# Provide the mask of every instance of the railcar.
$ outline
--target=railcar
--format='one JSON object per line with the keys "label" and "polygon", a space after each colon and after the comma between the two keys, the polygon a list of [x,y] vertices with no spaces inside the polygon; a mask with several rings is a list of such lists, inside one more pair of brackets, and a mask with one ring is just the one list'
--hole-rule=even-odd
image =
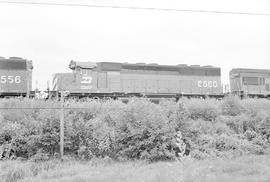
{"label": "railcar", "polygon": [[203,97],[207,96],[212,97],[222,97],[221,74],[220,68],[211,66],[203,66],[193,65],[189,66],[181,64],[172,66],[170,65],[146,64],[142,63],[132,64],[128,63],[108,62],[79,62],[71,61],[69,67],[72,71],[72,73],[58,73],[54,75],[53,82],[53,91],[57,92],[62,91],[68,91],[71,96],[86,96],[91,97],[100,96],[119,97],[132,96],[159,97],[173,97],[177,98],[182,96],[195,97]]}
{"label": "railcar", "polygon": [[231,93],[236,94],[242,97],[244,96],[255,97],[266,97],[270,98],[270,70],[264,69],[253,69],[235,68],[230,71],[230,79]]}
{"label": "railcar", "polygon": [[21,96],[29,96],[32,89],[32,71],[33,67],[32,65],[32,61],[31,61],[17,57],[12,57],[8,58],[0,57],[0,97]]}

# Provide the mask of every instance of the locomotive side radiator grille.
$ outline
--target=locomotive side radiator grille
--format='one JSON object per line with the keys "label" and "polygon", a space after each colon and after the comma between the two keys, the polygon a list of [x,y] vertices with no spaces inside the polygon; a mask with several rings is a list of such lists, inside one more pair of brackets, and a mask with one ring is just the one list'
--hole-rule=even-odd
{"label": "locomotive side radiator grille", "polygon": [[107,76],[108,90],[111,92],[120,92],[121,88],[120,76],[120,72],[116,71],[109,71],[107,72]]}

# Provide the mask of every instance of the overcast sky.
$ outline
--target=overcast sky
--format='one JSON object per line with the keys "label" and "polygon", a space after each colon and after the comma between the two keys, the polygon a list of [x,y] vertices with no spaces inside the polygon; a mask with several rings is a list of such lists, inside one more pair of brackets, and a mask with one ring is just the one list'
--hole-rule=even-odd
{"label": "overcast sky", "polygon": [[[79,7],[51,6],[0,4],[0,56],[8,57],[15,56],[32,60],[34,65],[33,80],[34,86],[37,79],[41,89],[46,87],[46,80],[52,80],[53,73],[70,71],[68,67],[70,60],[79,61],[110,61],[135,63],[139,62],[165,64],[169,65],[184,64],[213,65],[222,68],[222,79],[223,83],[228,83],[228,73],[231,68],[241,67],[246,68],[259,68],[270,69],[270,16],[262,16],[181,12],[99,8]],[[249,12],[256,13],[270,13],[270,0],[185,0],[135,0],[131,1],[125,0],[53,0],[44,2],[62,2],[109,5],[170,8]]]}

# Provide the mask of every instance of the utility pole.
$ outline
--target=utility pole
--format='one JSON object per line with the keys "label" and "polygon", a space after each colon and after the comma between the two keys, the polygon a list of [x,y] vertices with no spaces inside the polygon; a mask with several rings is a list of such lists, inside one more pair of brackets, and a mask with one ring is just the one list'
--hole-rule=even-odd
{"label": "utility pole", "polygon": [[31,80],[29,78],[29,72],[27,76],[28,77],[27,82],[27,87],[26,98],[29,98],[30,96],[30,82]]}
{"label": "utility pole", "polygon": [[64,117],[65,113],[64,104],[64,91],[61,91],[61,104],[60,119],[60,155],[61,159],[63,159],[64,153]]}

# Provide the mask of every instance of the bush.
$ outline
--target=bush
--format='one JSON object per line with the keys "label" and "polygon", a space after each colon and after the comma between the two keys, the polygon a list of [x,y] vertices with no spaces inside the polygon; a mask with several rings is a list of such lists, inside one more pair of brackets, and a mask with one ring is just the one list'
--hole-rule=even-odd
{"label": "bush", "polygon": [[49,159],[49,155],[41,150],[38,150],[36,154],[31,157],[30,161],[35,162],[42,162],[50,160]]}
{"label": "bush", "polygon": [[[242,101],[236,97],[228,97],[221,101],[210,99],[181,99],[177,102],[163,99],[159,104],[152,103],[146,99],[131,99],[125,104],[119,101],[111,100],[104,101],[100,100],[90,100],[82,101],[68,100],[65,106],[73,109],[65,109],[65,154],[74,157],[85,160],[97,158],[108,158],[116,160],[128,160],[143,159],[152,161],[163,160],[171,160],[175,159],[183,154],[186,146],[193,156],[197,158],[232,156],[248,153],[262,154],[266,151],[270,143],[270,114],[267,109],[268,103],[264,100],[255,100],[247,99]],[[55,101],[46,101],[30,99],[2,99],[0,103],[0,107],[9,107],[18,109],[4,110],[0,115],[0,145],[7,143],[12,144],[16,157],[37,160],[46,160],[59,155],[59,140],[60,110],[51,108],[60,107],[62,103]],[[34,109],[19,109],[27,106]],[[37,109],[41,107],[49,109]]]}
{"label": "bush", "polygon": [[221,107],[222,109],[222,114],[224,115],[235,116],[239,115],[244,111],[244,107],[242,106],[240,98],[235,96],[227,96],[229,97],[225,97],[222,101]]}
{"label": "bush", "polygon": [[248,98],[250,99],[246,99],[242,100],[242,107],[243,107],[245,111],[249,113],[249,115],[254,116],[256,116],[258,113],[263,112],[268,115],[270,114],[269,107],[270,109],[270,103],[268,99],[254,99]]}
{"label": "bush", "polygon": [[270,143],[270,117],[267,117],[263,119],[258,123],[258,127],[257,128],[259,133],[263,136],[265,136],[265,137]]}
{"label": "bush", "polygon": [[[117,157],[123,157],[129,159],[139,159],[141,158],[149,160],[160,160],[171,159],[175,156],[175,152],[173,150],[175,132],[175,128],[170,126],[167,118],[162,111],[159,106],[144,100],[133,100],[121,111],[115,111],[118,112],[113,114],[117,117],[105,117],[99,124],[104,126],[98,128],[103,130],[102,131],[96,130],[96,134],[100,134],[98,138],[105,138],[104,135],[107,136],[108,143],[110,143],[108,150],[112,150],[111,148],[115,149],[115,154],[117,154]],[[113,129],[104,129],[110,127]]]}
{"label": "bush", "polygon": [[214,121],[220,113],[219,101],[212,99],[202,100],[204,99],[191,99],[185,101],[186,106],[190,115],[190,118],[194,120],[198,119],[202,119],[208,121]]}
{"label": "bush", "polygon": [[256,120],[252,117],[249,116],[245,114],[241,114],[243,115],[233,116],[223,116],[219,118],[221,122],[224,122],[234,133],[241,134],[245,133],[248,129],[249,130],[255,131],[257,126]]}

